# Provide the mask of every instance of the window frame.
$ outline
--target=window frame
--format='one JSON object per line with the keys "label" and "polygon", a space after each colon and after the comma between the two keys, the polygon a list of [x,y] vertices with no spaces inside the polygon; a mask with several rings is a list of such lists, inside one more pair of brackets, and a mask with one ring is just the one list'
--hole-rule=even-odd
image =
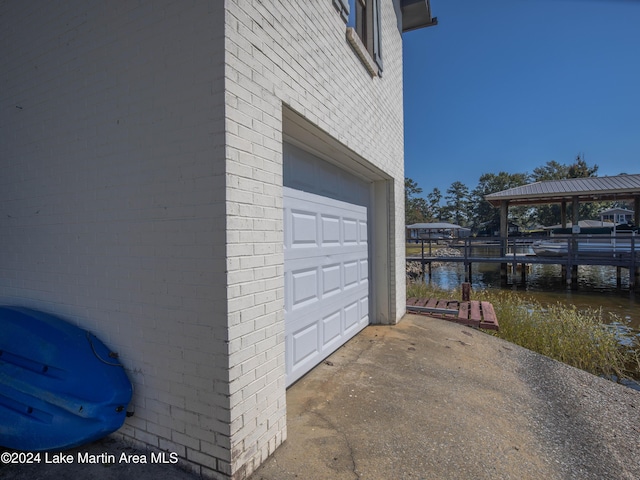
{"label": "window frame", "polygon": [[347,39],[369,72],[373,76],[382,76],[383,67],[381,47],[382,42],[380,5],[382,0],[333,0],[334,5],[340,13],[347,26],[346,33]]}

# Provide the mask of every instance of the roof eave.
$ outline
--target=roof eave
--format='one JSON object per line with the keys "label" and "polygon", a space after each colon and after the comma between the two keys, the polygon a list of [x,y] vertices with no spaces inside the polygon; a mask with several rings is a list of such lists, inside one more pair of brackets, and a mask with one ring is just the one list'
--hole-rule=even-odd
{"label": "roof eave", "polygon": [[402,22],[402,33],[409,31],[434,26],[438,24],[437,16],[432,18],[430,4],[430,0],[401,0]]}

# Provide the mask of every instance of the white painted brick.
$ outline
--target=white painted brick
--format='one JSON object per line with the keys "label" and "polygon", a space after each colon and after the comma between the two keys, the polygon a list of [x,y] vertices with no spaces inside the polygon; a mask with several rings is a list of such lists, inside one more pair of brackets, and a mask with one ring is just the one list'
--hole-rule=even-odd
{"label": "white painted brick", "polygon": [[[23,107],[0,110],[0,129],[5,133],[0,144],[0,240],[0,300],[69,315],[77,324],[89,326],[125,359],[136,388],[136,416],[128,420],[121,433],[144,443],[178,452],[212,478],[225,478],[237,471],[249,472],[286,438],[284,363],[282,168],[283,105],[290,107],[395,180],[394,227],[389,235],[399,259],[403,254],[403,175],[402,48],[392,1],[383,1],[384,77],[371,79],[345,39],[345,26],[330,2],[286,2],[279,0],[183,3],[176,0],[142,1],[134,4],[71,0],[65,10],[44,3],[35,9],[27,2],[14,2],[0,18],[0,57],[2,61],[2,101]],[[395,316],[403,314],[404,275],[402,262],[394,262],[395,276],[387,281],[395,288]]]}
{"label": "white painted brick", "polygon": [[164,438],[159,438],[159,445],[158,445],[160,449],[166,452],[175,452],[179,457],[186,458],[186,446],[176,443]]}
{"label": "white painted brick", "polygon": [[223,451],[228,450],[228,446],[223,446],[213,443],[208,442],[202,439],[201,444],[201,451],[204,453],[209,455],[213,457],[220,458],[225,455]]}
{"label": "white painted brick", "polygon": [[217,470],[217,463],[215,458],[207,454],[201,453],[198,445],[198,449],[187,448],[186,451],[188,460],[197,464],[211,469],[212,470]]}

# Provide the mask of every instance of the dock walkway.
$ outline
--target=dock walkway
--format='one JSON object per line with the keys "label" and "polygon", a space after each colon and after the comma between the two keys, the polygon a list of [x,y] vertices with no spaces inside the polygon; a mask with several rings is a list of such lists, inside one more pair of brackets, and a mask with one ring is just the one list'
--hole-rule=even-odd
{"label": "dock walkway", "polygon": [[493,330],[499,330],[499,324],[493,307],[490,302],[482,301],[466,301],[450,300],[431,298],[418,298],[412,297],[407,300],[407,311],[411,313],[435,317],[478,328]]}
{"label": "dock walkway", "polygon": [[441,256],[432,254],[432,243],[427,239],[420,239],[422,249],[418,255],[407,255],[406,263],[420,263],[423,276],[431,274],[433,264],[453,262],[465,264],[465,281],[470,281],[473,263],[487,263],[500,264],[502,283],[507,284],[509,264],[513,273],[520,270],[523,285],[526,281],[527,265],[538,264],[561,265],[563,280],[573,289],[577,288],[578,266],[585,265],[611,266],[616,268],[617,283],[621,283],[622,269],[627,269],[629,278],[629,288],[633,292],[640,283],[640,248],[636,248],[635,237],[631,237],[631,251],[590,251],[584,252],[573,250],[572,243],[575,237],[555,238],[559,241],[567,241],[567,254],[547,256],[518,251],[533,241],[516,238],[497,237],[485,238],[468,238],[450,243],[449,248],[454,248],[459,251],[459,255],[449,255]]}

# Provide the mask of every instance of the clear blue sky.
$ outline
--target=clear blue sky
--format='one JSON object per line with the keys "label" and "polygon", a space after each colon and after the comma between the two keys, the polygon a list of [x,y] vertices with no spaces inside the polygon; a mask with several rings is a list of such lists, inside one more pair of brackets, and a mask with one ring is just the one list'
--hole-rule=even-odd
{"label": "clear blue sky", "polygon": [[483,173],[506,171],[512,173],[528,172],[552,159],[568,165],[581,153],[589,165],[598,164],[598,176],[640,172],[640,0],[431,0],[432,14],[438,17],[439,25],[406,33],[404,39],[405,175],[417,181],[425,196],[436,186],[444,193],[453,181],[462,181],[472,190]]}

